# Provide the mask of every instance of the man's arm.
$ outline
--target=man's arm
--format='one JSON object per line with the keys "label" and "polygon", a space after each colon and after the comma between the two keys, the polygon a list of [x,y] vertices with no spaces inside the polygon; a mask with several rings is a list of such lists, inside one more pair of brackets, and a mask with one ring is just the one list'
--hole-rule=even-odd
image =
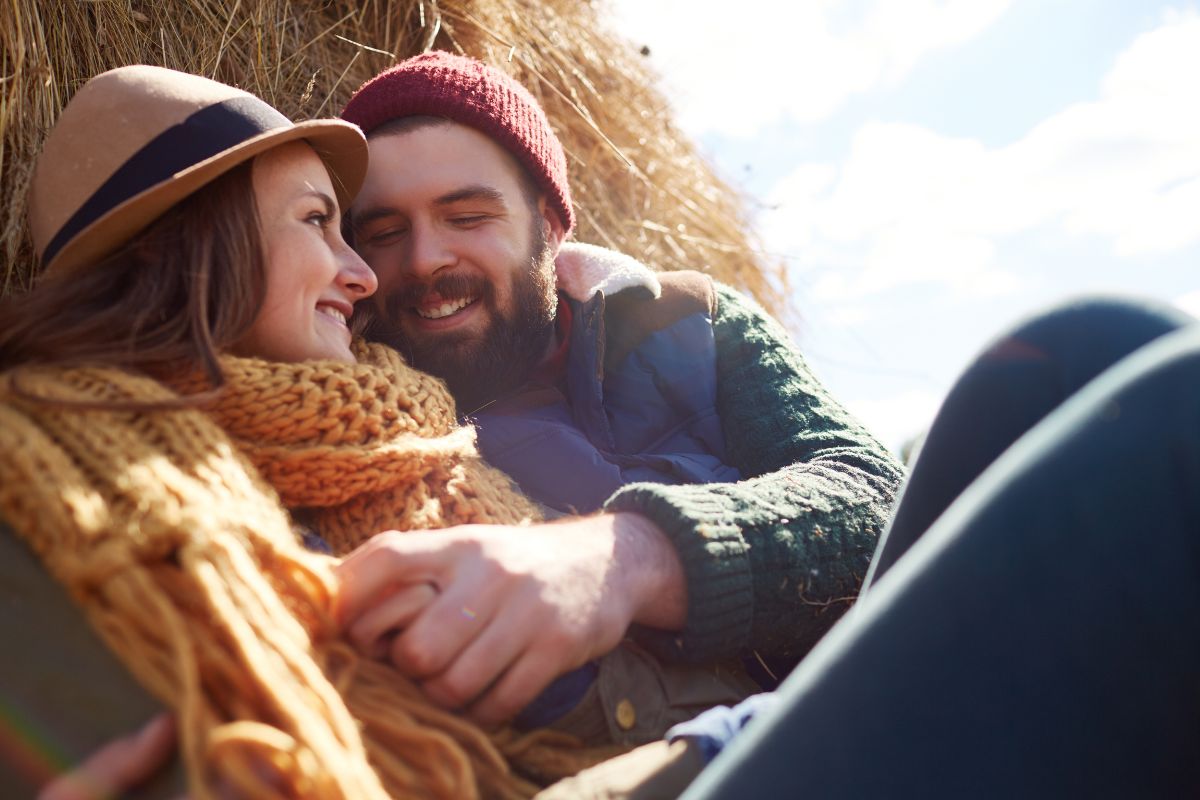
{"label": "man's arm", "polygon": [[360,649],[387,657],[402,671],[420,680],[432,699],[489,723],[511,717],[556,677],[614,648],[633,622],[642,641],[667,658],[705,661],[743,655],[750,650],[795,661],[815,642],[856,594],[901,475],[897,463],[820,387],[781,328],[747,299],[721,286],[715,323],[719,378],[718,399],[729,457],[747,478],[739,483],[689,486],[633,485],[616,492],[602,515],[531,527],[473,526],[375,537],[349,557],[339,571],[342,586],[341,617]]}
{"label": "man's arm", "polygon": [[481,724],[498,723],[520,712],[552,679],[616,648],[631,623],[670,629],[682,626],[687,605],[682,566],[664,535],[645,520],[631,514],[603,514],[529,527],[467,525],[438,531],[378,534],[347,557],[338,568],[340,584],[338,616],[354,644],[364,652],[388,659],[403,673],[419,681],[429,697],[445,707],[466,709]]}
{"label": "man's arm", "polygon": [[892,456],[835,401],[813,375],[783,329],[751,301],[728,287],[718,285],[718,307],[714,324],[717,350],[718,402],[729,460],[746,478],[739,483],[680,486],[637,484],[622,488],[606,503],[606,510],[635,512],[654,522],[674,546],[682,564],[688,600],[687,622],[680,634],[640,631],[637,638],[663,658],[700,662],[754,652],[794,662],[800,658],[834,622],[857,593],[903,472]]}

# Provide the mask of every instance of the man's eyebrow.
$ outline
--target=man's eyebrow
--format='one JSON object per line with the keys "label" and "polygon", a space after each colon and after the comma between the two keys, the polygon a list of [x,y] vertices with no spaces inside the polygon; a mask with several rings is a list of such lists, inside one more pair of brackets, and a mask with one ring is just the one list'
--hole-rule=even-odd
{"label": "man's eyebrow", "polygon": [[[506,205],[504,193],[493,187],[480,184],[466,186],[446,193],[434,199],[434,204],[438,206],[448,206],[459,202],[473,200],[483,200]],[[379,219],[403,215],[400,210],[391,206],[374,206],[352,214],[346,213],[347,217],[354,228],[362,228]]]}
{"label": "man's eyebrow", "polygon": [[388,206],[375,206],[352,214],[348,212],[345,216],[349,220],[350,224],[356,228],[362,227],[378,219],[394,216],[398,216],[400,213],[398,209]]}
{"label": "man's eyebrow", "polygon": [[440,206],[451,205],[462,201],[473,200],[483,200],[490,201],[505,205],[505,198],[502,192],[495,188],[490,186],[480,184],[466,186],[442,195],[435,199],[435,204]]}

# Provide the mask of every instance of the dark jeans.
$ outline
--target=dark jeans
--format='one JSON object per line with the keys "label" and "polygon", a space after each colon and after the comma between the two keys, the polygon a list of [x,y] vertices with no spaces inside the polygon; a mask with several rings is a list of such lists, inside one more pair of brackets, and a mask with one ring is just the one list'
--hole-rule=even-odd
{"label": "dark jeans", "polygon": [[1200,784],[1200,328],[1179,312],[1110,301],[1089,301],[1060,309],[1023,326],[988,350],[953,388],[929,433],[876,556],[866,594],[782,685],[783,707],[752,724],[693,784],[686,798],[1043,797],[1195,797]]}

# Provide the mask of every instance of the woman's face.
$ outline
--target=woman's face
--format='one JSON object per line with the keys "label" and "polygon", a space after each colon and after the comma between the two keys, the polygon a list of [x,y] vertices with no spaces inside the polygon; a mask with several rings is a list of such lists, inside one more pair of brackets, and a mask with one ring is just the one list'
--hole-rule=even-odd
{"label": "woman's face", "polygon": [[236,354],[282,361],[325,359],[354,362],[350,347],[351,334],[347,325],[354,303],[373,294],[378,286],[375,275],[342,238],[339,208],[328,171],[313,149],[305,142],[292,142],[273,149],[255,158],[251,170],[253,188],[259,214],[266,272],[265,301],[248,333],[232,348]]}

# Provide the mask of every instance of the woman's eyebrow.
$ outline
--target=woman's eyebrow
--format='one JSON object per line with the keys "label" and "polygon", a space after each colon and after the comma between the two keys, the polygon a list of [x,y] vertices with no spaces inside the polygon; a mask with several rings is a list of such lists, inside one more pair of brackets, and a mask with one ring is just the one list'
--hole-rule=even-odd
{"label": "woman's eyebrow", "polygon": [[326,214],[333,217],[338,211],[338,206],[334,199],[324,192],[316,189],[306,192],[304,196],[309,197],[314,197],[324,202]]}

